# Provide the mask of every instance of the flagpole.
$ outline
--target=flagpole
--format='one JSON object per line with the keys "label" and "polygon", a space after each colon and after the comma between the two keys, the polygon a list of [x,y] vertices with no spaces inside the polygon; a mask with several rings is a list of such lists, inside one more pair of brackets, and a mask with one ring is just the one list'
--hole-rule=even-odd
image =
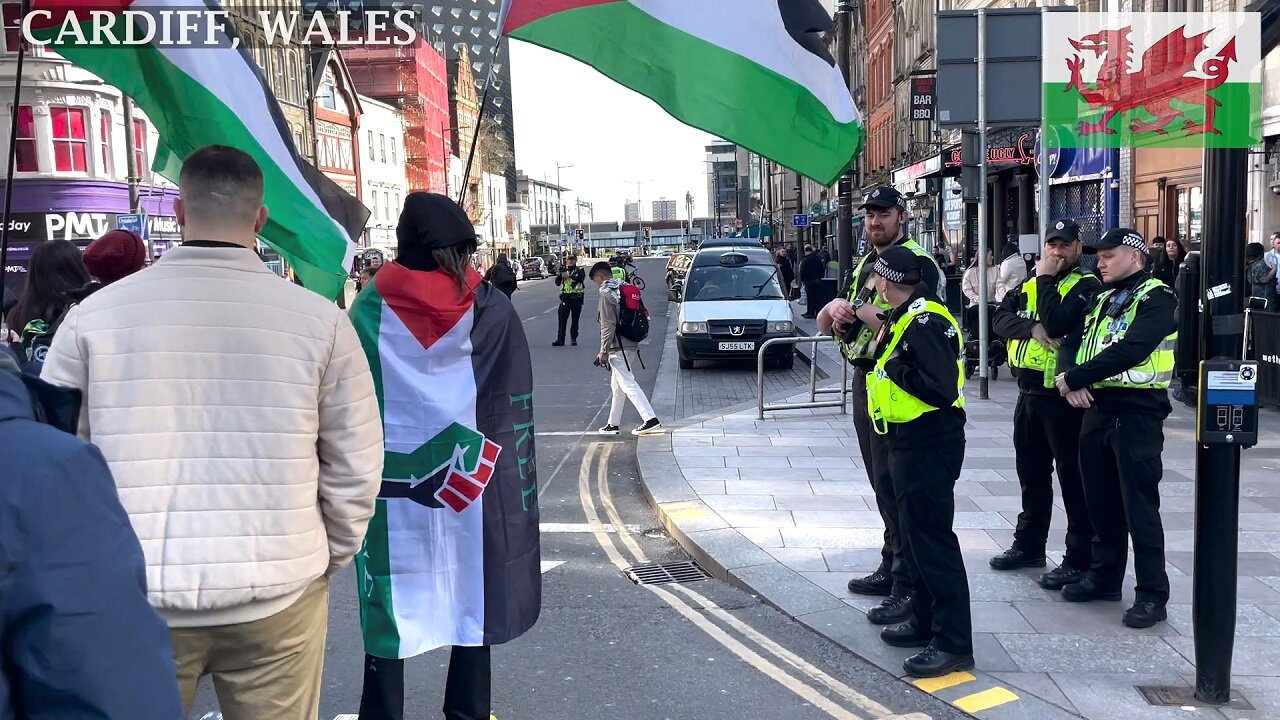
{"label": "flagpole", "polygon": [[[458,202],[461,206],[468,183],[482,122],[487,106],[487,102],[493,82],[494,72],[494,64],[499,46],[503,38],[501,31],[501,24],[497,28],[498,36],[491,48],[490,60],[488,66],[485,83],[470,149],[462,180]],[[501,16],[498,23],[502,22]]]}
{"label": "flagpole", "polygon": [[[0,221],[0,299],[4,294],[4,283],[8,267],[7,263],[14,176],[16,164],[16,147],[19,117],[21,105],[21,95],[24,61],[27,43],[20,38],[16,61],[15,80],[11,118],[3,212]],[[4,315],[0,313],[0,342],[7,342],[8,336],[7,322]],[[25,18],[29,11],[29,0],[21,0],[19,18]]]}

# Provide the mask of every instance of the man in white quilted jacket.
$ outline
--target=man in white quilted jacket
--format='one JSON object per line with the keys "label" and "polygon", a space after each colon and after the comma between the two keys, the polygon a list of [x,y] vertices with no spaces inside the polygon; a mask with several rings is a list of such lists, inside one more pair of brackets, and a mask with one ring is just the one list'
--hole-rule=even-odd
{"label": "man in white quilted jacket", "polygon": [[194,152],[180,170],[181,199],[174,204],[185,241],[151,267],[100,290],[70,312],[49,352],[42,378],[85,391],[79,432],[103,451],[146,557],[148,597],[169,625],[185,709],[190,710],[200,677],[211,675],[226,720],[316,720],[327,629],[328,578],[350,561],[362,542],[380,484],[383,436],[370,369],[347,315],[334,304],[273,274],[255,253],[255,236],[267,220],[262,172],[249,154],[213,145]]}

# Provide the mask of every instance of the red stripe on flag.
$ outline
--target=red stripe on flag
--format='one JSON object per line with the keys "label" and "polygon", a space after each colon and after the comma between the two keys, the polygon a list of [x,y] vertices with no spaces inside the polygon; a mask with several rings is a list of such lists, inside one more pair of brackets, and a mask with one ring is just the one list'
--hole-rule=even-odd
{"label": "red stripe on flag", "polygon": [[507,34],[523,26],[553,14],[592,6],[618,2],[626,0],[513,0],[502,33]]}
{"label": "red stripe on flag", "polygon": [[460,296],[456,281],[441,271],[413,271],[393,262],[383,266],[374,279],[376,290],[399,319],[421,344],[426,349],[454,328],[474,303],[474,290],[481,282],[480,275],[473,270],[468,271],[468,291]]}
{"label": "red stripe on flag", "polygon": [[488,484],[494,472],[494,465],[489,464],[482,462],[472,476],[472,479],[483,486]]}
{"label": "red stripe on flag", "polygon": [[466,476],[455,473],[451,473],[446,484],[449,488],[463,496],[473,503],[484,491],[484,486],[476,483]]}

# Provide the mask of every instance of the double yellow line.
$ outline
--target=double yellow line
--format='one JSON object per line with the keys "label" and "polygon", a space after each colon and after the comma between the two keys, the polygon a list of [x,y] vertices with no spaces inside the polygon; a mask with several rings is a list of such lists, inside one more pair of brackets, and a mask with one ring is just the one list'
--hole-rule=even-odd
{"label": "double yellow line", "polygon": [[[704,633],[762,674],[772,679],[803,700],[837,720],[932,720],[929,715],[921,713],[897,714],[845,684],[783,647],[687,586],[676,584],[667,586],[642,585]],[[609,461],[616,444],[593,442],[586,447],[579,473],[579,493],[586,520],[593,534],[611,562],[621,571],[634,564],[647,564],[649,560],[624,523],[612,499],[608,482]],[[592,485],[593,474],[596,495],[609,523],[616,529],[621,548],[606,531],[595,502]],[[835,695],[834,699],[818,688]]]}

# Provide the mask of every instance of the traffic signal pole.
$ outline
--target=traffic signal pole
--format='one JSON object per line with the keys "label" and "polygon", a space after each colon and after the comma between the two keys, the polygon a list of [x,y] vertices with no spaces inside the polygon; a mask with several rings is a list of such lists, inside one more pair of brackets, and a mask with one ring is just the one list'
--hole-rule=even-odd
{"label": "traffic signal pole", "polygon": [[[842,291],[847,283],[851,283],[853,244],[852,225],[853,183],[853,162],[857,161],[851,158],[851,164],[840,177],[838,185],[837,208],[837,247],[838,261],[837,292]],[[837,27],[837,49],[840,67],[847,87],[850,83],[853,51],[853,15],[855,11],[854,3],[850,0],[841,0],[838,5],[835,18]]]}

